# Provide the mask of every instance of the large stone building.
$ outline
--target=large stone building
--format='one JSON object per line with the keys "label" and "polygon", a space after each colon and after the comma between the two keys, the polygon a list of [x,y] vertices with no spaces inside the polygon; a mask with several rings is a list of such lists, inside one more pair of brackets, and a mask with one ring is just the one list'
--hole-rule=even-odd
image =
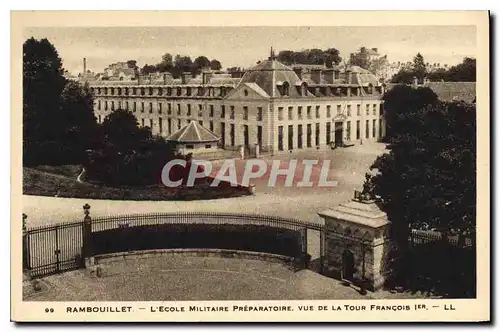
{"label": "large stone building", "polygon": [[332,142],[340,144],[379,140],[385,133],[382,103],[384,88],[373,74],[360,68],[353,68],[342,72],[337,68],[311,70],[307,76],[302,74],[301,68],[291,69],[271,57],[245,72],[241,77],[205,72],[194,78],[187,74],[176,80],[167,73],[154,80],[145,80],[114,82],[97,81],[89,82],[94,94],[95,114],[100,123],[111,112],[119,108],[128,110],[136,116],[140,125],[151,127],[153,133],[167,137],[192,121],[197,121],[220,138],[220,145],[227,149],[237,149],[240,145],[253,149],[258,143],[261,151],[275,153],[300,149],[315,149],[328,148]]}

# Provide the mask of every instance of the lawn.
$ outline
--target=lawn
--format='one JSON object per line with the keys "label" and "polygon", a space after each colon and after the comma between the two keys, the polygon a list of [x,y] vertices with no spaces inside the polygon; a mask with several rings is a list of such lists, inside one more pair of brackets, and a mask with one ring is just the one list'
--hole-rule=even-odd
{"label": "lawn", "polygon": [[209,186],[209,181],[203,181],[194,187],[188,187],[182,186],[175,188],[168,188],[162,185],[138,186],[111,187],[93,183],[78,183],[76,179],[82,168],[77,165],[64,165],[62,166],[38,166],[33,168],[23,167],[23,194],[28,195],[74,198],[102,199],[111,200],[133,200],[137,201],[146,200],[156,201],[165,200],[196,200],[207,199],[226,198],[250,195],[249,188],[224,186],[212,187]]}

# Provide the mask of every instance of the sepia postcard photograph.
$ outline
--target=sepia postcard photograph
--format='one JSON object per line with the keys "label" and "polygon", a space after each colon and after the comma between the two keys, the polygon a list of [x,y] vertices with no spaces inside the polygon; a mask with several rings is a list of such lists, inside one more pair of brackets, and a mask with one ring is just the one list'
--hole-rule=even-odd
{"label": "sepia postcard photograph", "polygon": [[489,15],[487,11],[400,12],[382,11],[320,12],[195,12],[11,11],[12,144],[11,149],[11,320],[18,322],[68,321],[167,322],[343,322],[382,321],[485,322],[490,320],[490,186]]}

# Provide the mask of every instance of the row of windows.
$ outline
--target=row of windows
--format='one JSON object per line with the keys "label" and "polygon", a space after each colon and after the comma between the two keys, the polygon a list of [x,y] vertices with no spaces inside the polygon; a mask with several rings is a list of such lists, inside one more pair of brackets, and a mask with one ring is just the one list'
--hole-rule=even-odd
{"label": "row of windows", "polygon": [[198,87],[169,87],[165,88],[141,87],[124,88],[118,87],[103,87],[91,88],[92,93],[96,93],[98,95],[108,95],[127,96],[131,95],[150,96],[194,96],[192,97],[203,96],[208,92],[208,96],[214,96],[217,91],[219,96],[225,96],[233,87]]}
{"label": "row of windows", "polygon": [[[306,128],[306,139],[305,143],[306,147],[312,147],[313,141],[315,146],[320,146],[320,123],[315,123],[314,128],[313,124],[297,125],[297,148],[303,148],[303,129]],[[370,125],[370,120],[366,120],[364,137],[367,139],[371,138],[382,138],[383,122],[373,118]],[[341,130],[341,138],[349,141],[354,139],[359,140],[361,137],[361,120],[355,121],[355,137],[351,132],[351,121],[346,121],[345,132]],[[166,130],[169,135],[182,127],[183,123],[183,119],[175,119],[167,118],[167,126]],[[325,138],[328,145],[335,136],[336,130],[332,131],[332,125],[330,121],[325,124],[326,131]],[[289,125],[287,134],[288,146],[288,150],[294,149],[294,125]],[[283,139],[284,137],[283,126],[278,126],[278,151],[284,151]],[[230,123],[229,142],[231,146],[235,146],[235,125]],[[249,146],[249,140],[248,125],[242,125],[243,131],[244,145]],[[153,119],[146,119],[142,118],[140,121],[141,126],[153,128]],[[220,126],[221,142],[224,147],[225,144],[225,123],[221,122]],[[257,126],[257,139],[260,146],[262,145],[262,125]],[[163,122],[163,118],[158,118],[158,133],[164,134]],[[208,121],[208,126],[210,131],[214,132],[214,121]],[[193,120],[185,119],[184,125],[188,124]],[[197,120],[203,127],[204,123],[203,120]],[[101,122],[101,115],[97,121]],[[313,127],[316,134],[313,136]]]}
{"label": "row of windows", "polygon": [[[127,101],[124,102],[118,101],[116,107],[114,101],[104,101],[104,110],[109,110],[113,111],[116,109],[122,109],[129,110],[136,112],[139,106],[140,112],[145,112],[145,107],[147,107],[149,113],[153,113],[153,102],[146,103],[144,102],[131,102],[131,104]],[[256,121],[262,121],[263,115],[263,111],[262,107],[257,107]],[[193,104],[186,104],[186,116],[192,116],[193,112]],[[242,116],[243,120],[249,120],[249,110],[247,106],[244,106]],[[198,117],[202,117],[204,108],[202,104],[197,104],[196,108]],[[229,119],[235,119],[235,106],[229,106]],[[226,106],[221,104],[220,111],[220,118],[224,119],[226,116]],[[176,113],[178,116],[182,116],[182,104],[176,104]],[[209,117],[214,117],[215,113],[215,109],[214,105],[209,105]],[[167,115],[172,115],[172,103],[167,103]],[[158,114],[162,114],[163,110],[163,104],[158,102]],[[97,103],[97,109],[101,110],[103,105],[100,100]]]}
{"label": "row of windows", "polygon": [[[131,95],[150,96],[190,96],[194,97],[199,96],[204,96],[208,92],[208,96],[214,96],[216,91],[221,96],[225,96],[233,87],[209,87],[199,86],[195,87],[189,86],[178,86],[176,87],[92,87],[91,92],[100,95],[108,95],[127,96]],[[361,87],[329,87],[325,86],[317,87],[309,87],[304,82],[300,87],[296,87],[298,95],[306,96],[309,93],[314,95],[333,96],[348,96],[352,95],[357,96],[361,96]],[[282,96],[290,96],[290,86],[287,81],[277,88]],[[373,94],[373,86],[362,89],[369,94]],[[244,90],[245,96],[248,96],[248,91]]]}
{"label": "row of windows", "polygon": [[[352,112],[352,105],[337,105],[336,110],[336,114],[339,115],[344,114],[344,110],[347,117],[350,117]],[[370,106],[372,106],[372,113],[375,117],[377,114],[377,104],[366,104],[366,115],[369,116],[370,114]],[[296,119],[301,120],[303,119],[303,107],[298,105],[296,113]],[[306,119],[313,119],[312,110],[312,106],[306,106]],[[292,106],[288,106],[288,120],[294,120],[294,110]],[[278,120],[281,121],[284,119],[284,107],[278,107]],[[326,117],[328,118],[332,117],[332,112],[331,105],[326,105]],[[319,120],[320,117],[320,107],[318,104],[315,108],[314,117]],[[356,105],[357,116],[361,116],[361,103]],[[380,106],[380,115],[382,115],[384,110]]]}
{"label": "row of windows", "polygon": [[[374,94],[374,87],[371,84],[367,87],[338,87],[320,86],[308,87],[304,81],[300,86],[295,87],[297,94],[304,96],[306,96],[308,93],[317,96],[361,96],[361,91],[363,90],[365,94]],[[290,95],[291,88],[289,82],[283,82],[282,86],[277,86],[278,90],[282,96],[286,97]],[[375,89],[376,90],[381,91],[381,87],[375,88]],[[245,92],[245,97],[247,94]]]}
{"label": "row of windows", "polygon": [[[178,130],[183,126],[183,121],[180,119],[175,119],[167,118],[166,130],[169,135]],[[236,142],[235,143],[236,128],[234,124],[230,124],[229,141],[228,143],[232,146],[235,146]],[[245,146],[249,146],[249,129],[248,125],[243,125],[242,127],[244,142]],[[226,143],[225,123],[221,121],[220,126],[221,143],[224,147]],[[145,127],[146,126],[153,128],[153,119],[146,119],[142,118],[140,121],[141,126]],[[257,144],[262,145],[262,126],[258,125],[257,128]],[[158,125],[158,131],[161,135],[164,133],[163,120],[162,118],[159,118]],[[208,125],[210,131],[214,132],[214,122],[209,120]],[[190,119],[186,119],[184,125],[189,124],[192,120]],[[198,120],[200,125],[204,126],[204,120]],[[177,128],[173,128],[174,125]]]}
{"label": "row of windows", "polygon": [[[315,134],[313,136],[313,124],[307,124],[305,127],[306,140],[305,144],[308,148],[312,147],[313,141],[314,138],[314,146],[320,146],[320,123],[314,123],[314,130]],[[355,136],[352,136],[351,129],[351,121],[346,121],[345,133],[341,128],[340,130],[341,140],[345,140],[349,141],[354,139],[359,140],[361,137],[361,120],[356,121]],[[383,122],[376,119],[372,119],[371,138],[382,138]],[[293,150],[295,141],[294,136],[294,125],[288,125],[287,139],[288,143],[287,150]],[[332,132],[332,126],[330,121],[325,124],[325,131],[326,129],[325,137],[327,144],[331,143],[333,138],[335,138],[336,130]],[[299,149],[303,148],[304,142],[303,143],[304,126],[300,124],[297,127],[297,148]],[[284,151],[284,126],[278,126],[278,151]],[[366,120],[365,127],[365,138],[370,139],[370,120]],[[378,122],[378,132],[377,129],[377,120]]]}

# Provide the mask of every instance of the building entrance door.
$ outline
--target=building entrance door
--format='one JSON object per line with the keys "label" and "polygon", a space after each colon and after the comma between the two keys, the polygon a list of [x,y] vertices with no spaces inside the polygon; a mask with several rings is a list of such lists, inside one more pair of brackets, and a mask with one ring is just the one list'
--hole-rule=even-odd
{"label": "building entrance door", "polygon": [[334,136],[335,146],[342,146],[343,144],[343,122],[335,122]]}
{"label": "building entrance door", "polygon": [[243,126],[244,134],[244,144],[245,148],[249,148],[249,133],[248,126],[246,125]]}

